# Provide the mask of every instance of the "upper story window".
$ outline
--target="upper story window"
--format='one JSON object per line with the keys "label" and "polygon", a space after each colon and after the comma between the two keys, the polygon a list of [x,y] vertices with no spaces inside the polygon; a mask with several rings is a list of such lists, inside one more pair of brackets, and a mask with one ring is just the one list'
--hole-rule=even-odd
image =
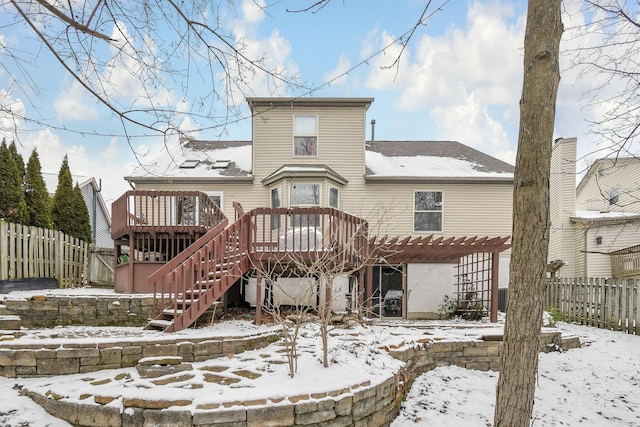
{"label": "upper story window", "polygon": [[294,116],[294,156],[317,156],[317,116]]}
{"label": "upper story window", "polygon": [[442,231],[442,192],[438,191],[414,191],[414,231]]}
{"label": "upper story window", "polygon": [[609,195],[608,202],[609,200],[609,205],[614,205],[618,203],[619,201],[619,188],[614,188],[609,191]]}

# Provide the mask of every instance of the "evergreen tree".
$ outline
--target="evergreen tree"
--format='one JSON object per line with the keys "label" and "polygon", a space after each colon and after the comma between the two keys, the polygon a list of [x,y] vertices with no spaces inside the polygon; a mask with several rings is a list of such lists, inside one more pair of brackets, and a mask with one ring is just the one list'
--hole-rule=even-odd
{"label": "evergreen tree", "polygon": [[27,164],[25,179],[25,198],[29,212],[31,225],[44,228],[52,228],[51,209],[51,200],[41,173],[41,166],[38,154],[35,148],[34,148]]}
{"label": "evergreen tree", "polygon": [[4,218],[8,221],[23,224],[29,224],[29,215],[24,196],[19,168],[14,159],[9,148],[7,146],[5,138],[0,145],[0,217]]}
{"label": "evergreen tree", "polygon": [[17,166],[19,174],[21,178],[21,182],[23,185],[26,174],[24,159],[19,153],[15,144],[15,141],[12,141],[8,148]]}
{"label": "evergreen tree", "polygon": [[80,238],[89,242],[91,241],[91,229],[88,211],[80,190],[76,184],[77,192],[73,186],[72,179],[67,156],[65,155],[59,172],[58,181],[58,185],[53,200],[52,209],[51,214],[54,228],[74,237]]}
{"label": "evergreen tree", "polygon": [[92,230],[90,222],[90,218],[88,208],[86,204],[81,190],[77,182],[74,187],[75,201],[75,207],[77,226],[77,232],[76,236],[87,242],[92,242]]}

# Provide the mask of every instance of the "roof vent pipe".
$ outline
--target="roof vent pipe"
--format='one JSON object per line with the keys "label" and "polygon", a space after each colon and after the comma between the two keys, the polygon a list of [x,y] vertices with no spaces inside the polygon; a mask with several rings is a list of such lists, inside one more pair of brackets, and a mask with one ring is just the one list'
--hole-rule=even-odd
{"label": "roof vent pipe", "polygon": [[371,142],[374,142],[375,140],[375,127],[376,121],[377,120],[373,119],[371,121]]}

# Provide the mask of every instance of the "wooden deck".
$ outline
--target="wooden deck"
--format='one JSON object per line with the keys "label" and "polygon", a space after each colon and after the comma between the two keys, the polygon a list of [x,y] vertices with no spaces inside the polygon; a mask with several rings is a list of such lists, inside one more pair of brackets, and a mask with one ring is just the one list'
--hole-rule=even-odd
{"label": "wooden deck", "polygon": [[[412,238],[370,238],[367,220],[330,207],[282,208],[257,208],[246,212],[235,202],[236,220],[231,222],[205,193],[194,191],[129,191],[113,204],[113,223],[112,234],[115,243],[116,271],[116,292],[153,293],[155,319],[149,326],[171,332],[188,327],[223,296],[231,286],[250,271],[256,272],[259,283],[266,264],[271,270],[275,264],[280,270],[302,270],[301,266],[319,262],[337,266],[340,271],[358,275],[358,283],[371,295],[372,267],[378,258],[397,263],[418,262],[457,262],[460,258],[472,253],[485,252],[496,254],[510,247],[507,237],[490,238],[480,237],[447,238],[428,236]],[[491,305],[492,319],[497,315],[497,296],[496,303]],[[491,294],[497,293],[497,283],[492,284]],[[256,310],[257,322],[260,310]],[[497,260],[495,266],[497,278]]]}

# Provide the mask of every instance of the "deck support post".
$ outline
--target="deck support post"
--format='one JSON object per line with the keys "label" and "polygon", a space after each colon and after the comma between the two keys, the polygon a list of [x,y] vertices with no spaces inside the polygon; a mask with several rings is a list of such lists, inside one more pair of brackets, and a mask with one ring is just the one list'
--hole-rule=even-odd
{"label": "deck support post", "polygon": [[261,325],[262,297],[261,299],[262,277],[262,272],[260,269],[257,271],[256,284],[256,306],[255,323],[257,326]]}

